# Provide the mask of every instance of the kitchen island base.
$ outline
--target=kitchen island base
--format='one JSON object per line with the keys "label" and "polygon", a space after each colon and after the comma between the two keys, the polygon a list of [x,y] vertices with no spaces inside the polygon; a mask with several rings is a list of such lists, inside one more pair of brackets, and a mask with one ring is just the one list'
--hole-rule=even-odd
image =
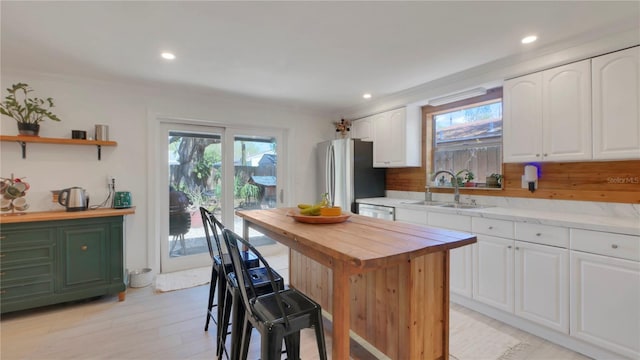
{"label": "kitchen island base", "polygon": [[[350,315],[350,329],[378,350],[393,359],[448,359],[448,323],[449,319],[448,258],[448,250],[420,256],[400,264],[368,272],[348,276]],[[290,250],[290,285],[303,292],[321,304],[326,311],[333,309],[333,270],[295,251]]]}

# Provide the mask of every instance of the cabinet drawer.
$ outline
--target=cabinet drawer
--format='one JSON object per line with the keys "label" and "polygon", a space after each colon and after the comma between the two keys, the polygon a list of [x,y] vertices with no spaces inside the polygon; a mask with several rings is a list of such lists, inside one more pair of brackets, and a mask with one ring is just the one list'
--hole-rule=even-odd
{"label": "cabinet drawer", "polygon": [[534,243],[559,247],[568,248],[569,244],[569,229],[561,227],[545,225],[524,223],[515,223],[515,239]]}
{"label": "cabinet drawer", "polygon": [[32,299],[33,296],[40,295],[52,294],[54,290],[53,279],[46,279],[39,281],[35,281],[5,282],[2,283],[2,288],[0,291],[2,303],[21,297],[25,297]]}
{"label": "cabinet drawer", "polygon": [[3,268],[0,272],[0,277],[1,281],[7,281],[30,278],[33,277],[47,276],[51,277],[53,273],[53,263],[49,263],[45,264],[28,265],[17,267]]}
{"label": "cabinet drawer", "polygon": [[427,225],[427,212],[423,210],[414,210],[410,209],[396,208],[395,211],[395,215],[396,221],[406,222],[411,223],[422,225]]}
{"label": "cabinet drawer", "polygon": [[436,213],[430,212],[428,215],[428,225],[438,227],[449,229],[462,231],[471,232],[471,218],[468,216],[453,214]]}
{"label": "cabinet drawer", "polygon": [[4,248],[16,246],[20,247],[30,243],[52,243],[55,241],[52,229],[50,228],[41,228],[18,230],[14,230],[7,225],[3,225],[3,230],[0,234],[0,244],[4,250]]}
{"label": "cabinet drawer", "polygon": [[619,258],[637,261],[640,261],[640,237],[636,236],[612,233],[579,229],[570,229],[570,245],[572,250],[582,251],[592,253]]}
{"label": "cabinet drawer", "polygon": [[512,221],[501,220],[481,218],[474,217],[472,220],[472,232],[476,233],[489,235],[512,239],[514,236],[514,226]]}
{"label": "cabinet drawer", "polygon": [[36,263],[49,262],[53,261],[54,255],[54,245],[46,245],[44,246],[33,246],[11,247],[2,247],[0,254],[0,268],[4,269],[13,265],[23,263]]}

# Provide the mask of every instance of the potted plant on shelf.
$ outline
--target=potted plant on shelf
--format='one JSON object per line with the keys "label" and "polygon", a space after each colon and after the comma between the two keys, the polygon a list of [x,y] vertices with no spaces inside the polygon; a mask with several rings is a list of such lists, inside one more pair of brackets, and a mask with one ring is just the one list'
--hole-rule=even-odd
{"label": "potted plant on shelf", "polygon": [[502,186],[502,180],[503,176],[501,174],[493,173],[491,175],[486,177],[486,185],[487,187],[498,188]]}
{"label": "potted plant on shelf", "polygon": [[49,110],[55,106],[52,98],[42,99],[35,97],[29,99],[28,93],[33,91],[27,84],[23,83],[12,84],[12,87],[7,89],[9,95],[6,96],[4,101],[0,103],[0,113],[14,119],[17,123],[19,134],[23,135],[38,136],[40,124],[38,124],[48,118],[54,121],[61,121],[58,117]]}
{"label": "potted plant on shelf", "polygon": [[[474,173],[469,170],[465,169],[461,170],[456,173],[456,181],[458,182],[458,186],[461,187],[475,187],[475,183],[472,181],[475,177],[474,178]],[[465,173],[466,171],[466,173],[463,178],[462,173]]]}

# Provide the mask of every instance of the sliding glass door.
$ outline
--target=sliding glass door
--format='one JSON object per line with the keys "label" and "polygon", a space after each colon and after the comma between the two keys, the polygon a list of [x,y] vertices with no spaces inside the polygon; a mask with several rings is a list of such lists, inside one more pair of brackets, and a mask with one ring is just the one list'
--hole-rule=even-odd
{"label": "sliding glass door", "polygon": [[[276,136],[262,136],[242,134],[234,135],[233,157],[234,161],[234,210],[246,210],[275,208],[277,203],[278,181],[277,167],[278,163],[277,149],[278,142]],[[250,231],[249,240],[256,246],[274,244],[273,240],[254,231]],[[242,236],[242,219],[234,213],[234,231]]]}
{"label": "sliding glass door", "polygon": [[[209,210],[229,228],[242,235],[242,220],[234,214],[236,210],[262,209],[277,207],[282,201],[282,162],[277,158],[281,148],[282,131],[276,130],[240,129],[162,121],[158,128],[158,178],[156,183],[159,187],[157,205],[161,273],[212,265],[199,209],[203,207]],[[258,246],[272,244],[273,241],[253,231],[249,238]]]}
{"label": "sliding glass door", "polygon": [[161,126],[161,135],[164,140],[164,151],[167,155],[162,177],[166,182],[164,188],[168,206],[159,211],[163,226],[160,248],[162,272],[167,272],[210,265],[210,256],[199,208],[204,207],[220,217],[223,198],[223,171],[222,162],[224,129],[220,128],[167,123]]}

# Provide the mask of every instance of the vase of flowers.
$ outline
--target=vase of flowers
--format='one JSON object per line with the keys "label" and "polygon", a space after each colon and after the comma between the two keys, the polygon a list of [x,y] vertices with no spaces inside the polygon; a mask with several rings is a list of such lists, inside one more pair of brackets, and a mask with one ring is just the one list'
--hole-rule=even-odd
{"label": "vase of flowers", "polygon": [[334,124],[336,128],[336,132],[339,137],[340,138],[344,138],[348,137],[351,125],[351,121],[342,119],[341,120],[340,122],[335,122]]}
{"label": "vase of flowers", "polygon": [[18,130],[20,135],[37,136],[40,128],[40,123],[46,119],[57,121],[61,120],[49,110],[55,106],[52,98],[43,99],[35,97],[30,98],[27,94],[33,91],[26,83],[18,83],[7,89],[9,94],[5,98],[0,104],[0,113],[12,118],[17,122]]}

